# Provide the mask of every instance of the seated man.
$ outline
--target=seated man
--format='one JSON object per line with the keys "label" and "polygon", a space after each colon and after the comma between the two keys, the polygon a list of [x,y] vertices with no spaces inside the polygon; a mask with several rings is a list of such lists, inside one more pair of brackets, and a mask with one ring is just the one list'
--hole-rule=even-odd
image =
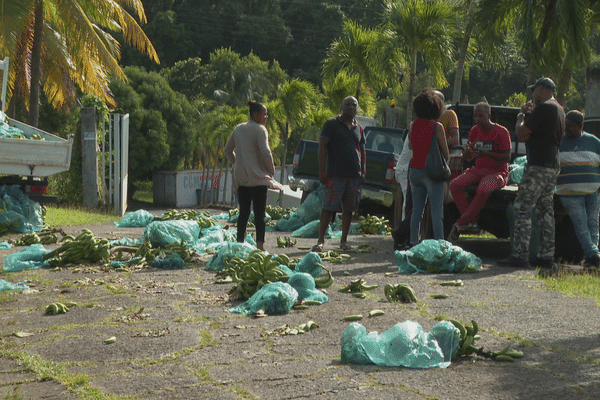
{"label": "seated man", "polygon": [[[474,120],[476,125],[471,128],[467,144],[463,156],[467,162],[475,158],[475,167],[468,169],[450,182],[450,190],[456,205],[460,211],[461,215],[452,228],[447,240],[454,243],[459,238],[461,229],[470,230],[476,226],[476,219],[479,212],[483,207],[490,194],[495,190],[501,188],[507,184],[509,169],[508,164],[510,160],[511,140],[509,131],[504,126],[490,122],[491,109],[488,103],[480,102],[474,106]],[[469,205],[464,190],[467,186],[479,182],[475,196]]]}
{"label": "seated man", "polygon": [[557,180],[556,192],[560,197],[562,203],[570,217],[577,237],[584,252],[584,265],[585,269],[600,267],[600,252],[598,247],[600,202],[598,192],[600,185],[600,140],[593,135],[583,131],[584,116],[580,111],[572,110],[565,115],[565,132],[560,149],[560,162],[561,170]]}

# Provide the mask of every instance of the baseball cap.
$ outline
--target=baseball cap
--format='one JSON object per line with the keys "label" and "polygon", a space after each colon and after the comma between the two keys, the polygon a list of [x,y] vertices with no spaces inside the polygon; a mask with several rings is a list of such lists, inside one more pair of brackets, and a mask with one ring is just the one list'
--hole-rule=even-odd
{"label": "baseball cap", "polygon": [[565,119],[565,123],[571,125],[575,125],[582,124],[584,121],[584,114],[577,110],[571,110],[566,114]]}
{"label": "baseball cap", "polygon": [[528,86],[528,89],[533,90],[537,87],[540,86],[553,90],[553,91],[557,89],[555,84],[550,78],[546,77],[542,77],[537,80],[535,84]]}

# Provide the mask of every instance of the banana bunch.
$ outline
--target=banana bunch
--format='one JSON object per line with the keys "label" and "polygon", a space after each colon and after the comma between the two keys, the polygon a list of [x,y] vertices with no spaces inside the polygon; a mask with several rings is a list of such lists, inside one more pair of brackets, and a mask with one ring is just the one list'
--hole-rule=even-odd
{"label": "banana bunch", "polygon": [[461,337],[458,350],[453,354],[453,358],[464,355],[467,356],[473,354],[489,358],[496,361],[506,361],[511,362],[515,359],[524,357],[524,353],[513,349],[508,345],[500,351],[492,352],[484,351],[482,347],[478,348],[474,344],[476,340],[480,339],[478,332],[478,324],[473,319],[471,322],[473,326],[465,325],[458,321],[453,319],[447,320],[452,323],[460,332]]}
{"label": "banana bunch", "polygon": [[[20,225],[16,222],[12,222],[14,223],[0,223],[0,236],[6,235],[6,234],[10,233],[13,229],[18,227]],[[1,210],[0,208],[0,212],[2,212]]]}
{"label": "banana bunch", "polygon": [[192,261],[192,253],[184,241],[174,242],[167,245],[163,249],[162,247],[154,248],[148,236],[145,236],[145,240],[139,247],[125,246],[118,246],[111,249],[109,254],[115,254],[115,260],[123,260],[123,252],[129,253],[133,255],[132,258],[138,257],[142,258],[136,264],[151,264],[156,257],[161,258],[168,258],[173,253],[179,254],[186,264]]}
{"label": "banana bunch", "polygon": [[334,283],[334,279],[329,269],[321,265],[322,269],[326,271],[326,275],[324,276],[319,276],[314,278],[316,288],[325,288],[329,287]]}
{"label": "banana bunch", "polygon": [[322,261],[327,261],[333,263],[342,263],[344,259],[347,259],[352,257],[348,254],[338,253],[332,250],[327,252],[318,253],[321,258]]}
{"label": "banana bunch", "polygon": [[48,305],[45,310],[47,314],[55,315],[65,313],[69,311],[69,308],[64,304],[59,302],[55,302]]}
{"label": "banana bunch", "polygon": [[279,206],[275,206],[267,205],[265,210],[267,214],[271,217],[272,220],[277,220],[282,218],[286,213],[286,212],[283,208]]}
{"label": "banana bunch", "polygon": [[237,208],[232,209],[228,210],[229,217],[231,217],[235,215],[238,215],[240,212],[241,211]]}
{"label": "banana bunch", "polygon": [[387,227],[389,220],[375,216],[368,215],[367,213],[367,217],[361,216],[359,217],[360,222],[355,230],[360,233],[371,234],[381,234],[387,232]]}
{"label": "banana bunch", "polygon": [[248,257],[248,261],[239,273],[234,279],[238,282],[236,289],[238,299],[249,299],[255,293],[262,288],[265,284],[280,281],[286,281],[290,277],[282,270],[277,267],[281,264],[276,260],[271,260],[271,257],[259,250],[253,250]]}
{"label": "banana bunch", "polygon": [[455,357],[477,353],[481,350],[474,346],[474,342],[480,338],[478,334],[478,325],[473,319],[471,322],[473,326],[464,325],[460,322],[453,319],[447,320],[452,323],[460,332],[461,337],[458,350],[452,355]]}
{"label": "banana bunch", "polygon": [[88,229],[84,228],[80,234],[72,240],[65,241],[65,243],[58,248],[44,255],[44,260],[49,260],[58,256],[59,258],[57,265],[77,264],[88,263],[96,263],[102,261],[107,261],[110,256],[109,243],[108,239],[101,239],[95,238],[93,233]]}
{"label": "banana bunch", "polygon": [[277,246],[281,248],[286,247],[292,247],[297,244],[297,240],[286,236],[282,237],[277,237]]}
{"label": "banana bunch", "polygon": [[18,246],[29,246],[33,244],[39,243],[41,242],[40,238],[36,232],[30,232],[32,233],[27,233],[23,235],[19,238],[11,241],[12,244]]}
{"label": "banana bunch", "polygon": [[412,303],[418,301],[414,291],[409,285],[405,284],[399,284],[393,285],[389,284],[384,287],[384,293],[389,302],[396,302],[400,301],[404,303]]}
{"label": "banana bunch", "polygon": [[209,213],[205,212],[199,213],[193,210],[181,210],[169,209],[164,212],[162,216],[154,218],[158,221],[177,220],[193,220],[197,222],[202,229],[210,227],[216,225],[217,221],[213,218],[211,218]]}
{"label": "banana bunch", "polygon": [[367,291],[372,290],[378,287],[378,285],[365,285],[365,281],[362,277],[357,279],[353,280],[346,286],[338,290],[341,292],[349,292],[354,293]]}

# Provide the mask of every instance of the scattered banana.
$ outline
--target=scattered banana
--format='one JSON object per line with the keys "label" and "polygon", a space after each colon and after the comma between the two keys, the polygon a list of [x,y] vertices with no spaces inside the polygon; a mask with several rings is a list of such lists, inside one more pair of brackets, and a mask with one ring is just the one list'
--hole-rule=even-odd
{"label": "scattered banana", "polygon": [[386,313],[382,310],[377,309],[375,310],[371,310],[369,313],[369,317],[381,316],[385,314]]}
{"label": "scattered banana", "polygon": [[382,234],[387,232],[387,225],[389,224],[389,220],[375,216],[368,215],[367,213],[367,217],[360,216],[360,222],[355,230],[360,233],[371,234]]}
{"label": "scattered banana", "polygon": [[338,290],[341,292],[351,292],[353,293],[367,291],[372,290],[378,287],[378,285],[365,285],[365,281],[362,277],[357,279],[353,280],[346,286]]}
{"label": "scattered banana", "polygon": [[321,265],[322,269],[325,270],[326,274],[325,276],[319,276],[315,278],[314,277],[315,282],[315,286],[320,289],[329,287],[334,283],[334,279],[329,269]]}
{"label": "scattered banana", "polygon": [[341,320],[344,321],[358,321],[362,319],[363,319],[363,315],[359,314],[355,315],[350,315],[342,318]]}
{"label": "scattered banana", "polygon": [[409,285],[405,284],[399,284],[393,285],[389,284],[384,287],[384,293],[389,302],[396,302],[398,301],[406,303],[410,303],[417,302],[418,300],[414,291]]}
{"label": "scattered banana", "polygon": [[464,286],[464,284],[462,280],[458,279],[457,280],[445,281],[440,283],[440,286]]}
{"label": "scattered banana", "polygon": [[65,313],[69,311],[69,308],[64,304],[59,302],[55,302],[48,305],[45,310],[47,314],[56,315]]}
{"label": "scattered banana", "polygon": [[277,237],[277,246],[281,248],[286,247],[292,247],[297,244],[297,240],[286,236],[282,237]]}

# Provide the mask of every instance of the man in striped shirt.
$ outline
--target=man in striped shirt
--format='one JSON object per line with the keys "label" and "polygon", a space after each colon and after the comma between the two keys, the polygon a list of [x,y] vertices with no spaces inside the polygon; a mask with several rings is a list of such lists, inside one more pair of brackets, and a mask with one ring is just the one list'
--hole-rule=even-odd
{"label": "man in striped shirt", "polygon": [[560,174],[557,179],[556,194],[560,195],[561,200],[572,221],[575,232],[584,252],[584,268],[595,269],[600,266],[600,254],[598,246],[599,238],[599,223],[600,203],[598,192],[600,185],[600,140],[595,136],[583,131],[584,116],[580,111],[574,110],[567,113],[565,117],[565,133],[560,149]]}

